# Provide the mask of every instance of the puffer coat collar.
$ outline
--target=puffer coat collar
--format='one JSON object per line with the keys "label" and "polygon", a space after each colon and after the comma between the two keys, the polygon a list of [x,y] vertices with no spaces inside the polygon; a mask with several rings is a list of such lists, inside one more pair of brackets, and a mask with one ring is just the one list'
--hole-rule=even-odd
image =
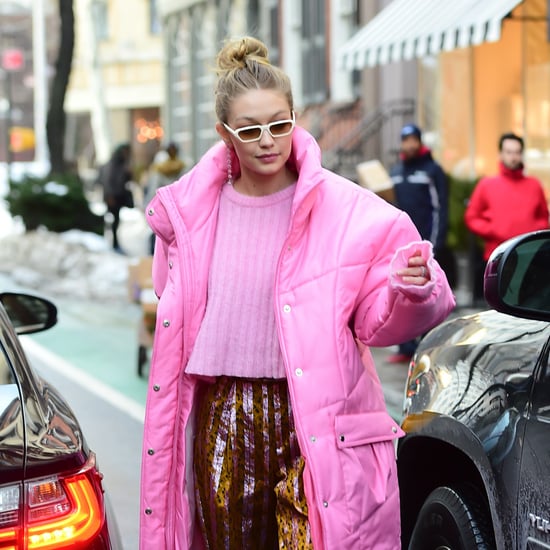
{"label": "puffer coat collar", "polygon": [[[162,187],[157,192],[158,201],[153,201],[157,210],[159,201],[166,211],[167,216],[156,216],[149,221],[154,231],[166,242],[171,242],[175,237],[173,224],[169,221],[178,216],[185,220],[186,228],[191,231],[207,223],[215,208],[221,188],[227,181],[228,158],[231,158],[232,172],[238,175],[240,171],[239,161],[233,150],[228,148],[222,141],[212,147],[190,171],[178,180],[182,185]],[[292,225],[289,237],[293,241],[293,235],[305,222],[314,204],[316,188],[323,178],[323,169],[321,163],[321,152],[314,138],[304,128],[296,127],[293,133],[293,143],[291,156],[288,161],[288,166],[299,174],[307,174],[307,177],[298,177],[297,185],[292,207]],[[201,204],[204,208],[197,208],[197,204]],[[184,184],[191,181],[190,185]]]}

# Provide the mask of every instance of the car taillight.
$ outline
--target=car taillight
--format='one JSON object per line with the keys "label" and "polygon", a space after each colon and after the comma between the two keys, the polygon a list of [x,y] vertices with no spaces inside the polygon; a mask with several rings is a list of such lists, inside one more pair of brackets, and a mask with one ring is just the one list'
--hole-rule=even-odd
{"label": "car taillight", "polygon": [[11,485],[4,487],[0,487],[0,549],[15,550],[19,531],[20,517],[20,485]]}
{"label": "car taillight", "polygon": [[73,475],[63,476],[54,476],[27,481],[24,485],[25,499],[19,484],[0,488],[0,550],[36,549],[41,550],[71,548],[76,549],[85,547],[101,530],[104,519],[104,515],[99,474],[95,468],[95,460],[93,453],[83,469]]}

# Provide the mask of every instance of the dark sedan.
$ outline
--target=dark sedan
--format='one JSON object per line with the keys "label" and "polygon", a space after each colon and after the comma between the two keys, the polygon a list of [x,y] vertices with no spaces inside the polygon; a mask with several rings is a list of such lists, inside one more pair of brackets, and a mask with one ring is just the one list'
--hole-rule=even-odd
{"label": "dark sedan", "polygon": [[422,341],[409,367],[402,426],[407,433],[398,445],[398,464],[402,504],[403,547],[412,550],[479,550],[484,549],[517,550],[550,548],[550,231],[542,231],[518,237],[502,245],[492,254],[485,273],[485,297],[494,310],[448,321],[430,332]]}
{"label": "dark sedan", "polygon": [[103,550],[120,548],[118,532],[102,487],[102,476],[97,467],[95,454],[88,448],[76,418],[64,398],[49,384],[35,373],[28,363],[17,335],[44,330],[56,324],[57,312],[53,304],[38,297],[16,293],[2,293],[0,300],[0,550],[31,549],[78,549]]}

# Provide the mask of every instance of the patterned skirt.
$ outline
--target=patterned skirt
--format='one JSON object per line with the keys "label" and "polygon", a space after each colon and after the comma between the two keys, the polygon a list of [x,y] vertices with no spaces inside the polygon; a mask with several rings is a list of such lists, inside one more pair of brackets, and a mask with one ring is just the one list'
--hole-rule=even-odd
{"label": "patterned skirt", "polygon": [[197,421],[194,451],[195,490],[199,520],[208,549],[214,550],[273,549],[313,549],[302,477],[304,462],[298,446],[286,380],[260,379],[249,379],[221,376],[212,384],[205,383],[198,396]]}

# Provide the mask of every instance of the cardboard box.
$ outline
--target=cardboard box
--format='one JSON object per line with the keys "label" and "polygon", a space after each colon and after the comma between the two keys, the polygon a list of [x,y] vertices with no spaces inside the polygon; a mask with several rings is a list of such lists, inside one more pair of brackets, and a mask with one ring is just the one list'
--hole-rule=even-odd
{"label": "cardboard box", "polygon": [[153,289],[152,272],[152,267],[153,257],[151,256],[141,258],[128,266],[128,279],[127,283],[129,299],[134,302],[139,303],[143,289]]}
{"label": "cardboard box", "polygon": [[359,185],[375,193],[388,202],[393,203],[395,198],[392,180],[380,161],[376,160],[371,160],[360,163],[356,167]]}

